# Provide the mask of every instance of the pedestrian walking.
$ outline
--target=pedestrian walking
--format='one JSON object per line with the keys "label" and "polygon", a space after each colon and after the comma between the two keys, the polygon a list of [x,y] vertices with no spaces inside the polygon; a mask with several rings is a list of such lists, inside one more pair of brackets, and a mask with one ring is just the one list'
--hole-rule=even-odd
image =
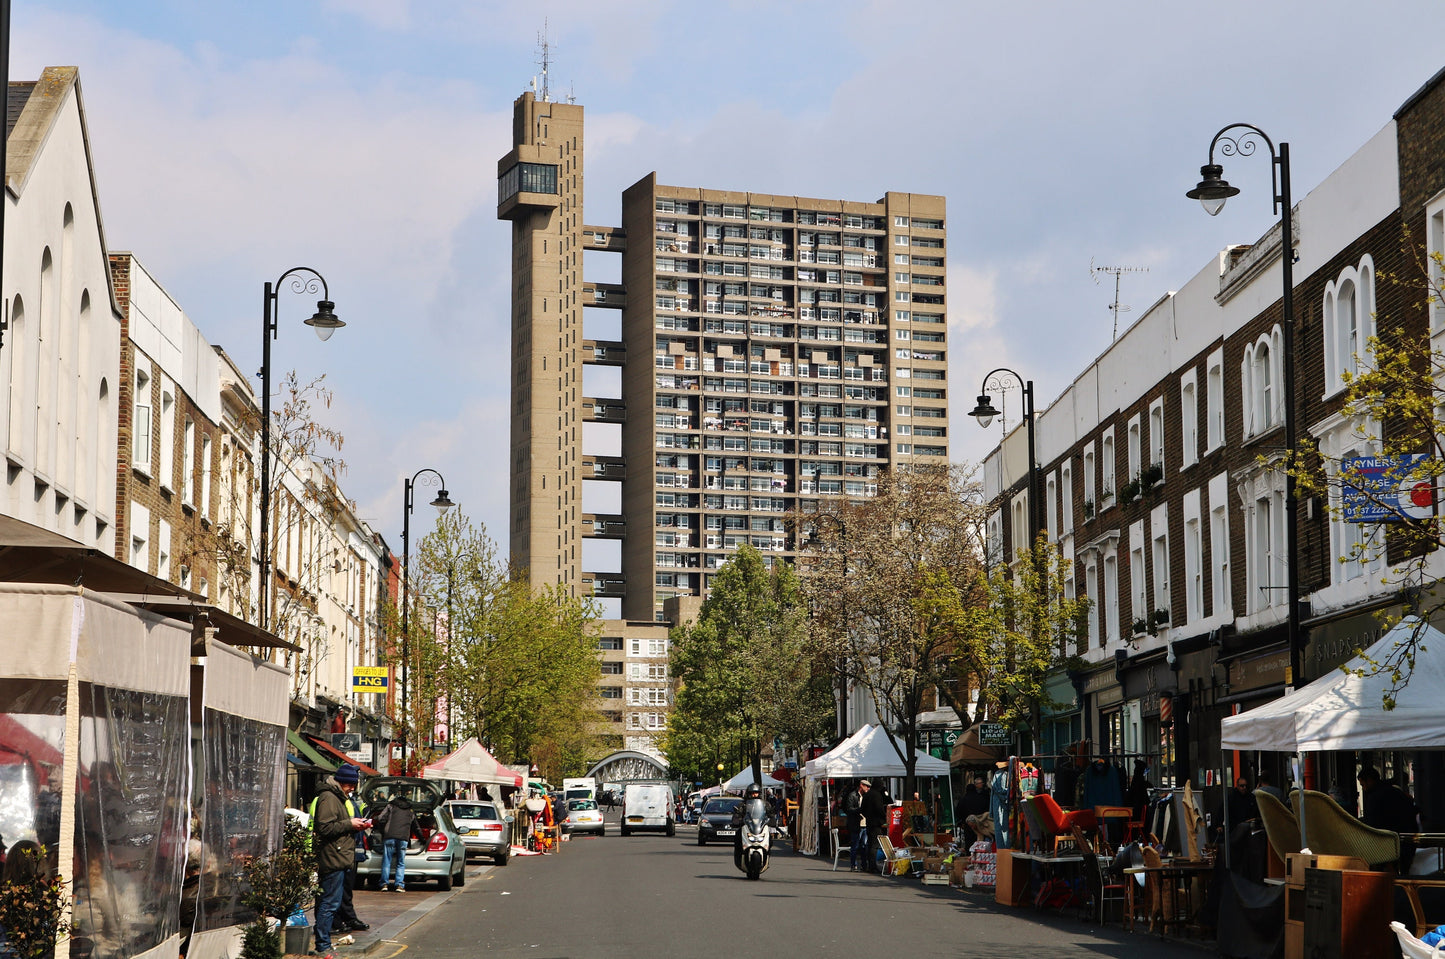
{"label": "pedestrian walking", "polygon": [[360,778],[358,767],[344,763],[336,772],[323,783],[315,808],[313,848],[315,852],[318,880],[321,890],[315,905],[315,952],[324,959],[334,959],[331,937],[333,922],[343,897],[346,873],[355,866],[355,833],[370,827],[369,821],[351,815],[348,799],[355,791]]}
{"label": "pedestrian walking", "polygon": [[[404,795],[397,793],[377,817],[377,824],[382,831],[383,845],[383,858],[380,882],[391,891],[405,891],[405,863],[406,849],[417,817],[410,802]],[[393,879],[392,870],[393,861],[395,865],[395,874]]]}
{"label": "pedestrian walking", "polygon": [[863,867],[866,872],[879,873],[878,858],[880,848],[879,839],[884,833],[886,827],[888,803],[883,791],[874,791],[870,780],[864,779],[858,784],[862,796],[860,810],[866,830],[867,838]]}

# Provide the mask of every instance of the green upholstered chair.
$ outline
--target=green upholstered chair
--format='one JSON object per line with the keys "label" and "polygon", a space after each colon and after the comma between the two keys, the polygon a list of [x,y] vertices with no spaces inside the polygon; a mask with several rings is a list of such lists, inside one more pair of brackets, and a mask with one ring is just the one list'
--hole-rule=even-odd
{"label": "green upholstered chair", "polygon": [[1302,821],[1302,839],[1312,854],[1353,856],[1363,860],[1373,868],[1396,863],[1400,855],[1400,839],[1396,833],[1371,827],[1354,818],[1327,794],[1312,790],[1303,790],[1304,815],[1300,815],[1300,790],[1291,791],[1291,803],[1297,818]]}
{"label": "green upholstered chair", "polygon": [[1287,862],[1286,855],[1300,852],[1302,847],[1299,825],[1296,817],[1292,810],[1273,794],[1262,790],[1255,790],[1254,794],[1269,843],[1281,863]]}

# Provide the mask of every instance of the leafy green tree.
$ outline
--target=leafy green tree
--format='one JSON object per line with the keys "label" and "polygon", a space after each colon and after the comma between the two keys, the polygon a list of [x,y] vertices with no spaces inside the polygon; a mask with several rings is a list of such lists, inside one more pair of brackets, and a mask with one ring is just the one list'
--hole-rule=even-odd
{"label": "leafy green tree", "polygon": [[1086,635],[1090,600],[1086,597],[1068,598],[1065,587],[1071,575],[1071,565],[1055,544],[1040,540],[1029,550],[1020,551],[1015,565],[997,564],[981,574],[981,602],[950,609],[959,639],[956,653],[980,679],[981,698],[994,718],[1009,726],[1026,720],[1036,742],[1044,705],[1056,706],[1047,693],[1048,676],[1074,659],[1080,649],[1079,643]]}
{"label": "leafy green tree", "polygon": [[476,736],[501,762],[536,762],[543,775],[554,778],[579,773],[599,755],[597,693],[600,672],[596,633],[597,609],[591,602],[571,597],[560,586],[533,588],[524,577],[509,568],[483,526],[473,524],[460,509],[449,510],[423,540],[413,566],[415,583],[413,594],[426,614],[409,617],[420,631],[411,637],[415,678],[411,698],[418,702],[417,710],[450,709],[454,740]]}
{"label": "leafy green tree", "polygon": [[982,507],[977,488],[962,467],[919,467],[892,471],[880,477],[875,497],[826,503],[818,512],[797,517],[803,583],[811,605],[813,638],[839,686],[866,689],[877,714],[891,724],[898,738],[892,745],[908,772],[905,793],[911,795],[918,748],[918,715],[932,704],[935,691],[962,716],[967,716],[971,690],[978,681],[966,668],[975,661],[962,655],[962,611],[981,601],[977,533]]}
{"label": "leafy green tree", "polygon": [[769,572],[757,550],[745,544],[718,571],[696,621],[673,628],[671,667],[679,688],[672,720],[680,729],[667,743],[687,749],[673,765],[694,766],[711,753],[725,762],[739,748],[760,779],[762,749],[776,737],[795,744],[812,739],[825,728],[832,710],[828,683],[815,672],[806,624],[808,611],[796,571],[789,564],[777,563]]}

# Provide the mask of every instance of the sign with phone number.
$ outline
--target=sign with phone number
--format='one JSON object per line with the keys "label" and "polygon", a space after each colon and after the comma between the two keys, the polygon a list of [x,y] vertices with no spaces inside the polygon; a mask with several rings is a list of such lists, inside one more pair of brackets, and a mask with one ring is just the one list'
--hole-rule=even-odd
{"label": "sign with phone number", "polygon": [[389,675],[387,667],[353,667],[353,692],[366,693],[385,693],[388,687]]}

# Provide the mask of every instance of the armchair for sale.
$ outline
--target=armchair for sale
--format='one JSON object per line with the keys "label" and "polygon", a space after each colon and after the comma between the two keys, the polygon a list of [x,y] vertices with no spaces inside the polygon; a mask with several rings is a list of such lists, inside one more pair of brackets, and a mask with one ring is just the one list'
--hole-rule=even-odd
{"label": "armchair for sale", "polygon": [[1298,821],[1289,807],[1271,793],[1255,789],[1254,794],[1270,847],[1278,864],[1271,862],[1270,878],[1284,878],[1283,868],[1289,854],[1300,853],[1302,846]]}
{"label": "armchair for sale", "polygon": [[1296,790],[1291,792],[1291,803],[1297,818],[1302,822],[1302,841],[1313,854],[1351,856],[1364,860],[1372,869],[1397,863],[1400,855],[1400,840],[1398,834],[1369,826],[1355,819],[1327,794],[1313,790],[1303,790],[1303,813],[1301,817],[1301,792]]}

